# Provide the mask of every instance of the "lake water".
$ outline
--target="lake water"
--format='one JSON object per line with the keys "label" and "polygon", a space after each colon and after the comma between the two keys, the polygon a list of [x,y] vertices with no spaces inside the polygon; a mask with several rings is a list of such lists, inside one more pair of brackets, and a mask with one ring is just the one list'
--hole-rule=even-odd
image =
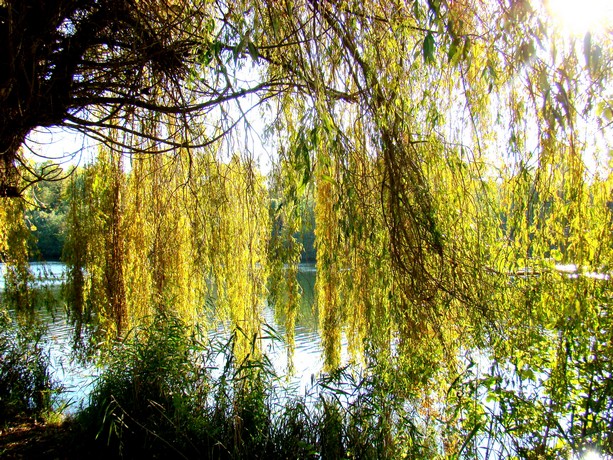
{"label": "lake water", "polygon": [[[313,302],[315,278],[315,265],[305,264],[300,266],[298,278],[303,290],[302,304],[297,315],[295,329],[295,349],[292,362],[293,370],[292,375],[287,375],[289,367],[286,342],[282,340],[263,339],[262,346],[274,367],[277,375],[286,377],[285,381],[288,386],[299,392],[307,391],[322,371],[323,363],[321,340],[318,329],[318,320],[313,308]],[[67,412],[73,412],[85,403],[99,369],[94,364],[87,365],[74,358],[72,343],[74,331],[67,319],[63,304],[61,302],[48,308],[41,308],[39,314],[46,327],[46,343],[49,353],[53,377],[63,386],[64,390],[59,402],[68,404]],[[52,263],[31,263],[31,270],[36,279],[36,286],[58,290],[65,279],[65,266],[57,262]],[[274,330],[279,337],[285,337],[285,327],[276,320],[272,307],[264,306],[264,322]],[[228,336],[228,332],[220,328],[210,334],[222,339]],[[341,356],[343,363],[348,361],[346,342],[343,338],[343,348]],[[0,264],[0,290],[4,288],[4,264]]]}

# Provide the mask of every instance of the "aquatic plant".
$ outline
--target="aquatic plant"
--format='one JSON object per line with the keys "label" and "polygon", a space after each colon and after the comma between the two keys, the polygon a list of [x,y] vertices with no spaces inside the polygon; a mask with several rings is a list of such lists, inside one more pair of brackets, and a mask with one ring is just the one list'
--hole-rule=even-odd
{"label": "aquatic plant", "polygon": [[42,338],[44,330],[41,325],[16,321],[5,312],[0,312],[0,425],[12,422],[24,417],[43,418],[51,415],[54,409],[53,405],[54,397],[62,388],[52,379],[48,352],[44,346]]}

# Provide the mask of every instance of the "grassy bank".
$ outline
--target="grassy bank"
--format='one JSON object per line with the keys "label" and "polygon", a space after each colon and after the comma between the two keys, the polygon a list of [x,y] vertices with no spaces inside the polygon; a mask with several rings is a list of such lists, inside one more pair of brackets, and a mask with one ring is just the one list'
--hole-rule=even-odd
{"label": "grassy bank", "polygon": [[[380,391],[375,392],[375,381],[359,380],[346,369],[317,383],[310,392],[300,394],[287,388],[284,379],[276,375],[268,359],[255,353],[237,363],[233,351],[236,335],[224,342],[214,341],[171,316],[160,315],[148,326],[134,330],[124,342],[116,344],[104,359],[104,371],[97,381],[86,408],[63,422],[23,408],[6,421],[0,437],[0,453],[5,458],[194,458],[396,458],[410,446],[414,455],[425,450],[417,441],[394,445],[389,421],[390,407],[380,402],[389,398]],[[52,413],[48,405],[46,414]]]}
{"label": "grassy bank", "polygon": [[92,394],[89,407],[77,415],[77,422],[89,439],[99,444],[111,456],[177,458],[384,458],[424,456],[429,450],[402,407],[370,378],[359,379],[346,369],[321,381],[309,392],[298,394],[287,389],[269,361],[255,353],[237,363],[232,352],[235,336],[226,342],[211,342],[197,330],[190,329],[173,316],[158,316],[151,326],[133,331],[127,340],[111,351],[104,372],[100,377]]}
{"label": "grassy bank", "polygon": [[[228,339],[212,339],[200,329],[189,326],[170,314],[160,314],[147,325],[132,330],[125,339],[105,352],[101,361],[102,369],[85,408],[61,423],[51,410],[54,387],[35,336],[14,345],[15,360],[2,362],[2,380],[17,374],[20,379],[2,382],[3,423],[0,435],[1,458],[102,458],[295,459],[498,458],[581,458],[581,453],[593,448],[608,453],[607,432],[598,428],[609,419],[610,404],[596,405],[597,401],[610,402],[609,379],[591,378],[593,434],[571,430],[582,422],[581,406],[554,406],[556,395],[531,391],[535,377],[522,366],[507,373],[503,359],[483,367],[471,361],[438,392],[423,373],[413,374],[416,355],[404,363],[397,357],[381,357],[360,368],[345,367],[314,381],[311,388],[297,390],[287,386],[287,377],[277,375],[271,362],[253,346],[252,353],[237,361],[234,347],[242,331],[238,330]],[[563,410],[575,410],[574,425],[563,426]],[[9,362],[14,364],[11,373],[4,370]],[[7,335],[24,334],[20,329]]]}

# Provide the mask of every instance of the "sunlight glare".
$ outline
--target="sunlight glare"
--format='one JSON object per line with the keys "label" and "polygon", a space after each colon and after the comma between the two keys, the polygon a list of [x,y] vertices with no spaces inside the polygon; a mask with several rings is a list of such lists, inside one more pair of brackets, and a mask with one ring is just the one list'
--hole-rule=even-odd
{"label": "sunlight glare", "polygon": [[604,460],[603,456],[602,456],[596,451],[592,450],[588,450],[581,456],[581,460]]}
{"label": "sunlight glare", "polygon": [[546,0],[546,7],[548,12],[564,31],[573,35],[579,36],[583,35],[588,31],[593,33],[609,31],[613,31],[613,0]]}

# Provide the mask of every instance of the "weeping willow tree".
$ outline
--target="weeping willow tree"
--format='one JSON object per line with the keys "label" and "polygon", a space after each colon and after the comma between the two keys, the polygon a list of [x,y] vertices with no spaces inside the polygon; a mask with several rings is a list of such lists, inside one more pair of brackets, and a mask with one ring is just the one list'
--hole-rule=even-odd
{"label": "weeping willow tree", "polygon": [[[445,425],[445,454],[476,453],[482,448],[502,455],[561,454],[591,442],[611,451],[611,393],[610,286],[612,222],[610,158],[612,108],[610,85],[613,67],[610,27],[573,36],[560,29],[543,4],[536,1],[435,0],[406,2],[306,1],[255,2],[106,2],[68,8],[68,25],[97,25],[95,38],[70,59],[74,86],[56,118],[34,118],[33,125],[68,124],[90,132],[103,143],[97,161],[74,181],[70,247],[75,311],[91,313],[108,335],[116,338],[155,309],[174,308],[192,316],[207,299],[251,341],[259,334],[263,298],[267,297],[283,315],[291,337],[300,291],[296,279],[301,248],[295,237],[307,200],[314,200],[317,255],[317,302],[327,370],[340,366],[343,335],[356,362],[390,364],[381,377],[384,384],[409,398],[422,418],[424,431]],[[254,167],[254,149],[247,141],[249,110],[260,107],[276,152],[269,188]],[[12,193],[16,146],[30,128],[24,125],[5,143],[2,190]],[[60,35],[51,57],[63,55],[77,37],[58,26]],[[42,56],[49,69],[41,80],[54,83],[53,59]],[[103,13],[103,6],[128,14],[126,21]],[[152,42],[143,30],[156,30],[162,39]],[[117,20],[122,40],[109,40]],[[1,3],[20,15],[14,2]]]}
{"label": "weeping willow tree", "polygon": [[33,276],[29,269],[28,261],[31,255],[28,242],[32,237],[25,217],[26,205],[25,201],[13,201],[4,199],[0,211],[0,261],[4,264],[3,271],[3,290],[0,294],[0,298],[4,307],[12,309],[27,316],[31,315],[34,304],[34,293],[32,289]]}
{"label": "weeping willow tree", "polygon": [[82,321],[84,314],[94,321],[103,337],[122,338],[132,326],[151,320],[156,312],[171,312],[189,321],[206,321],[205,303],[214,303],[218,318],[228,320],[242,332],[245,345],[259,335],[260,314],[266,277],[267,212],[263,179],[248,162],[235,157],[225,164],[205,152],[192,152],[189,164],[177,161],[176,154],[134,155],[126,166],[120,154],[102,148],[96,161],[74,178],[82,184],[73,197],[69,223],[71,236],[66,253],[72,279],[70,301],[77,320]]}
{"label": "weeping willow tree", "polygon": [[[610,31],[590,32],[578,38],[562,34],[540,4],[528,2],[343,2],[304,2],[257,6],[245,3],[257,31],[249,35],[269,75],[288,75],[297,87],[308,87],[280,100],[277,126],[282,145],[280,165],[290,177],[306,167],[308,174],[297,174],[297,185],[314,184],[318,257],[317,301],[328,368],[339,365],[341,334],[349,334],[351,347],[359,357],[363,343],[379,357],[392,356],[399,367],[392,369],[425,405],[431,397],[451,400],[455,416],[432,410],[432,420],[441,417],[464,439],[454,449],[524,455],[528,449],[551,454],[593,443],[609,449],[606,375],[610,372],[608,319],[611,222],[610,146],[611,94],[607,87],[611,74]],[[455,391],[454,383],[463,378],[494,402],[493,410],[471,411]],[[485,356],[493,366],[480,377],[468,369]],[[528,388],[542,382],[544,395],[538,398]],[[423,389],[430,385],[443,391],[437,395]]]}
{"label": "weeping willow tree", "polygon": [[[302,2],[219,4],[224,17],[210,26],[209,55],[194,72],[195,82],[249,79],[260,101],[268,100],[278,149],[270,205],[262,182],[244,160],[219,160],[219,149],[201,153],[177,140],[185,133],[160,116],[153,139],[169,133],[178,148],[166,156],[152,144],[137,144],[148,156],[134,157],[122,183],[104,190],[123,190],[126,196],[118,211],[123,244],[122,268],[142,282],[129,284],[128,317],[144,317],[137,309],[166,297],[186,306],[213,295],[220,310],[249,336],[257,333],[265,277],[270,273],[271,301],[283,311],[290,337],[300,292],[296,280],[300,247],[295,238],[301,219],[300,210],[311,197],[315,202],[318,277],[316,294],[327,369],[338,367],[343,334],[356,361],[392,361],[391,377],[399,375],[420,404],[451,397],[447,389],[474,359],[471,350],[480,349],[499,364],[524,370],[544,367],[545,356],[549,356],[546,386],[553,402],[544,414],[560,414],[572,407],[560,397],[586,373],[572,347],[588,362],[593,351],[585,340],[604,328],[611,240],[610,174],[606,159],[610,146],[610,34],[593,32],[579,39],[562,35],[540,4],[527,2],[344,2]],[[485,426],[483,413],[465,417],[461,400],[454,400],[460,409],[446,421],[464,434]],[[232,110],[218,112],[226,126],[234,126]],[[214,139],[205,123],[191,127]],[[236,137],[227,134],[219,145],[235,145]],[[575,267],[570,282],[560,266]],[[424,390],[430,384],[442,391],[438,395]],[[106,219],[116,211],[109,204]],[[537,338],[558,335],[557,341]],[[538,441],[548,447],[547,435]]]}

